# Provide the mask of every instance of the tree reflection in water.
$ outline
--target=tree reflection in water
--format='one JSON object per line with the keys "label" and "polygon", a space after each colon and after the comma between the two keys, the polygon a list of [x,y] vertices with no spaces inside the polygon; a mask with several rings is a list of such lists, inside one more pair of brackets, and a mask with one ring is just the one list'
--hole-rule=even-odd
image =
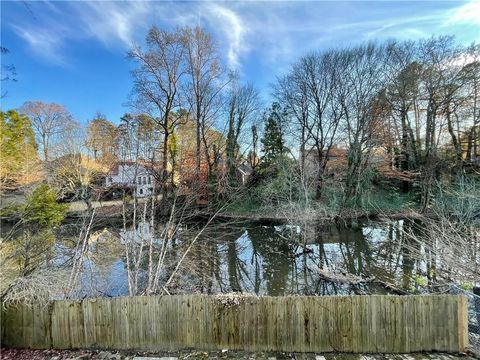
{"label": "tree reflection in water", "polygon": [[[430,249],[432,245],[427,246],[411,239],[406,233],[419,233],[422,225],[413,220],[400,220],[396,221],[373,222],[339,225],[329,225],[313,224],[302,228],[292,225],[262,225],[257,223],[215,224],[206,231],[190,251],[172,286],[172,293],[198,293],[243,292],[273,296],[293,294],[316,295],[332,295],[398,293],[435,291],[432,287],[438,272],[442,270],[442,264]],[[189,236],[196,231],[185,227],[173,244],[168,254],[170,264],[174,264],[178,253],[189,244]],[[112,252],[109,252],[106,269],[117,272],[106,278],[117,277],[112,283],[119,287],[126,272],[118,270],[123,260],[120,255],[116,262],[112,262]],[[90,258],[90,267],[102,265],[101,251]],[[118,288],[107,290],[113,295],[119,295],[124,291]],[[95,281],[95,276],[84,276],[85,281]],[[172,267],[168,267],[163,277],[168,277],[168,272]]]}

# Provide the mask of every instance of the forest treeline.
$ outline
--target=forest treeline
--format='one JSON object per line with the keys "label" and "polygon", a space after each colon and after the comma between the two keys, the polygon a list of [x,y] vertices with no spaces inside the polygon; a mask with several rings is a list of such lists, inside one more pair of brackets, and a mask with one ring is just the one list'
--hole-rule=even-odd
{"label": "forest treeline", "polygon": [[423,211],[431,204],[435,186],[440,182],[455,182],[465,178],[476,179],[480,163],[480,109],[479,105],[480,49],[479,44],[459,45],[451,35],[410,41],[371,42],[349,47],[314,51],[302,56],[283,74],[278,74],[271,88],[271,105],[266,107],[259,90],[253,84],[241,82],[239,75],[224,66],[217,41],[202,28],[181,28],[171,31],[152,27],[147,34],[145,45],[132,48],[127,55],[136,68],[132,71],[133,85],[129,98],[130,112],[119,119],[108,119],[99,112],[85,126],[77,121],[63,105],[28,101],[19,109],[1,113],[1,185],[4,192],[33,182],[46,181],[57,193],[58,197],[91,202],[98,193],[92,190],[103,186],[107,172],[117,162],[149,163],[156,180],[156,192],[168,197],[180,191],[201,196],[209,201],[221,201],[241,189],[259,206],[296,202],[307,208],[313,204],[335,202],[337,209],[362,206],[369,195],[383,189],[389,194],[408,194]]}

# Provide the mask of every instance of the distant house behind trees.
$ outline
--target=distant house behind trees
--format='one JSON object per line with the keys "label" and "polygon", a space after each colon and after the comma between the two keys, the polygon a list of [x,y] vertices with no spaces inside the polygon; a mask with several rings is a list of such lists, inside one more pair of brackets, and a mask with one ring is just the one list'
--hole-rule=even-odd
{"label": "distant house behind trees", "polygon": [[[387,178],[391,178],[404,179],[406,175],[401,173],[400,169],[396,169],[395,164],[392,164],[391,156],[384,147],[374,147],[370,150],[369,165]],[[335,144],[330,149],[328,153],[327,162],[325,170],[326,171],[325,175],[330,176],[336,179],[343,180],[342,178],[346,172],[348,164],[348,150]],[[318,164],[320,163],[318,151],[313,148],[305,152],[305,170],[308,173],[313,173],[318,168]]]}
{"label": "distant house behind trees", "polygon": [[151,167],[134,162],[119,162],[109,170],[106,177],[105,184],[107,188],[115,188],[113,187],[131,189],[137,197],[143,197],[152,195],[154,193],[155,181],[154,173]]}
{"label": "distant house behind trees", "polygon": [[[347,167],[347,161],[348,153],[347,149],[342,148],[336,145],[333,145],[328,153],[327,163],[326,168],[326,175],[330,175],[336,178],[340,178],[344,173]],[[305,159],[305,171],[310,174],[314,173],[317,170],[320,163],[320,155],[316,149],[312,148],[305,151],[304,157]]]}
{"label": "distant house behind trees", "polygon": [[247,182],[253,172],[253,169],[248,163],[244,161],[238,166],[237,171],[239,181],[242,185],[246,185]]}

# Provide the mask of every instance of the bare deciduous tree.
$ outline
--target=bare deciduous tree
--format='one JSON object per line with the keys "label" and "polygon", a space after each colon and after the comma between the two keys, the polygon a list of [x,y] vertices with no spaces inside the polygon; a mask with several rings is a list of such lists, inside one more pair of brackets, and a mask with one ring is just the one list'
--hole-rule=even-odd
{"label": "bare deciduous tree", "polygon": [[[387,55],[388,78],[389,84],[387,88],[385,99],[391,112],[391,122],[387,128],[389,132],[390,138],[389,150],[393,153],[393,157],[395,157],[394,151],[395,147],[400,147],[400,155],[399,166],[402,171],[414,170],[418,168],[420,153],[419,144],[420,140],[417,136],[419,130],[419,126],[417,116],[414,117],[416,121],[412,124],[411,114],[419,100],[420,92],[420,78],[421,65],[417,60],[416,45],[412,42],[407,42],[401,43],[393,42],[388,44],[386,49]],[[417,115],[416,110],[413,115]]]}
{"label": "bare deciduous tree", "polygon": [[114,124],[106,119],[105,114],[97,113],[93,119],[87,124],[87,134],[86,145],[93,153],[93,158],[107,164],[112,164],[116,159],[118,155],[118,129]]}
{"label": "bare deciduous tree", "polygon": [[289,75],[279,82],[277,89],[277,97],[287,104],[291,114],[298,124],[301,131],[300,146],[300,156],[301,170],[305,171],[305,156],[310,155],[316,158],[315,171],[315,186],[316,198],[320,199],[321,195],[324,173],[331,148],[338,140],[337,135],[342,113],[335,96],[335,88],[340,80],[336,67],[336,63],[338,59],[338,54],[332,51],[324,53],[313,53],[302,58],[293,68]]}
{"label": "bare deciduous tree", "polygon": [[260,100],[258,91],[251,85],[238,85],[236,81],[232,81],[232,86],[228,94],[227,107],[228,117],[225,155],[227,160],[227,172],[229,177],[229,181],[234,181],[236,177],[236,171],[240,154],[240,142],[244,133],[245,128],[254,121],[260,108]]}
{"label": "bare deciduous tree", "polygon": [[337,71],[339,71],[339,81],[336,87],[336,100],[341,108],[343,123],[348,149],[348,163],[345,188],[345,201],[350,200],[357,202],[362,188],[362,182],[372,148],[375,144],[374,139],[376,120],[374,105],[385,83],[385,66],[384,47],[371,43],[342,51],[337,58]]}
{"label": "bare deciduous tree", "polygon": [[161,180],[162,178],[162,192],[166,194],[168,162],[168,139],[176,125],[182,118],[177,116],[175,112],[180,106],[180,87],[182,76],[186,73],[185,58],[185,43],[180,29],[172,32],[159,29],[153,25],[146,38],[147,47],[145,51],[138,46],[129,52],[129,57],[139,65],[132,73],[134,80],[134,90],[135,100],[134,105],[140,112],[149,114],[156,122],[163,134]]}
{"label": "bare deciduous tree", "polygon": [[24,103],[20,109],[20,112],[28,116],[30,119],[43,153],[43,160],[47,162],[50,160],[52,147],[54,147],[62,134],[64,134],[73,129],[76,125],[70,112],[62,105],[54,103],[46,103],[39,101],[31,101]]}
{"label": "bare deciduous tree", "polygon": [[206,33],[202,28],[197,27],[193,29],[189,28],[183,28],[183,33],[186,49],[187,67],[187,71],[189,79],[186,83],[186,98],[189,105],[190,112],[196,123],[195,174],[198,185],[200,180],[201,164],[202,155],[201,152],[203,142],[204,153],[205,159],[208,164],[208,177],[210,177],[212,171],[213,163],[207,139],[207,128],[218,114],[221,108],[221,92],[227,83],[223,78],[223,70],[221,69],[218,50],[217,46],[210,34]]}

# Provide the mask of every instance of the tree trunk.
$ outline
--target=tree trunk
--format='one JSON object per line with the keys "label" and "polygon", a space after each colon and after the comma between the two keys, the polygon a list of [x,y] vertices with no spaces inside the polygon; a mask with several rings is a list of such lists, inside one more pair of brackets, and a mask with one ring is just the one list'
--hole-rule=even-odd
{"label": "tree trunk", "polygon": [[196,148],[195,155],[196,159],[195,176],[196,186],[199,190],[201,188],[201,184],[200,182],[202,181],[201,176],[201,121],[200,117],[201,117],[198,101],[199,101],[197,98],[197,110],[196,115],[197,119],[196,124]]}
{"label": "tree trunk", "polygon": [[226,152],[227,160],[228,180],[229,184],[234,185],[236,184],[236,163],[235,152],[236,142],[234,130],[234,114],[232,109],[229,117],[229,127],[227,137]]}
{"label": "tree trunk", "polygon": [[169,132],[165,130],[165,134],[162,153],[161,184],[162,201],[166,199],[167,191],[167,184],[168,162],[168,144]]}
{"label": "tree trunk", "polygon": [[42,140],[44,156],[45,162],[48,162],[48,140],[45,134],[42,134]]}
{"label": "tree trunk", "polygon": [[449,108],[447,108],[446,116],[447,118],[447,124],[448,130],[452,140],[452,144],[454,148],[455,155],[455,159],[457,164],[457,171],[461,172],[462,168],[463,161],[462,156],[462,150],[461,145],[455,133],[451,118],[452,116],[451,112]]}

